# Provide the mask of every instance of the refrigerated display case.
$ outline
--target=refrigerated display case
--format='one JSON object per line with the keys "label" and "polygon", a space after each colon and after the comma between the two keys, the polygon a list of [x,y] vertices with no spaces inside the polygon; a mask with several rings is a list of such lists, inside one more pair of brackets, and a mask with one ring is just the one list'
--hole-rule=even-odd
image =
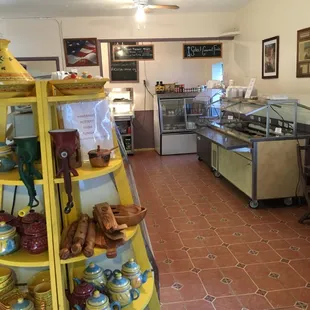
{"label": "refrigerated display case", "polygon": [[159,155],[165,155],[196,153],[197,149],[196,138],[194,131],[196,128],[196,120],[198,116],[204,114],[204,104],[194,102],[193,100],[197,95],[199,93],[172,93],[168,94],[162,94],[154,96],[154,129],[155,149]]}

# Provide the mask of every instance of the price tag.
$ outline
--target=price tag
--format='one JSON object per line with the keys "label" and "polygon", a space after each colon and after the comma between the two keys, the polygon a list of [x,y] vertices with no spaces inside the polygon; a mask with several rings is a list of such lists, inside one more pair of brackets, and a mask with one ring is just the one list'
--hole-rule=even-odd
{"label": "price tag", "polygon": [[233,120],[234,116],[233,118],[233,115],[228,115],[228,120]]}
{"label": "price tag", "polygon": [[275,129],[275,133],[278,134],[282,134],[282,128],[276,127]]}

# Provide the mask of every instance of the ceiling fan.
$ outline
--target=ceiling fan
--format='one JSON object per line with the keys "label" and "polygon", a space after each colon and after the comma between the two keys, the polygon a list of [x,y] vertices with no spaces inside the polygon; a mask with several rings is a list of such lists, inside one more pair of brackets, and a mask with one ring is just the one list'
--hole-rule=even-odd
{"label": "ceiling fan", "polygon": [[175,10],[179,9],[179,6],[175,5],[161,5],[153,4],[149,3],[149,0],[133,0],[134,4],[130,7],[132,8],[136,8],[137,10],[136,15],[136,19],[139,23],[140,22],[144,21],[145,17],[145,14],[151,13],[154,10],[159,10],[166,9]]}

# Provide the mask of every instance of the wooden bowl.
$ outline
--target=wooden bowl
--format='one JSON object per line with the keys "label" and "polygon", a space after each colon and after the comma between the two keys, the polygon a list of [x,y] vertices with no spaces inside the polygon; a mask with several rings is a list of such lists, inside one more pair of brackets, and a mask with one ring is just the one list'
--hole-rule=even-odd
{"label": "wooden bowl", "polygon": [[125,224],[128,226],[134,226],[139,224],[145,217],[147,212],[146,208],[135,205],[129,205],[125,206],[121,205],[110,205],[116,220],[119,225]]}

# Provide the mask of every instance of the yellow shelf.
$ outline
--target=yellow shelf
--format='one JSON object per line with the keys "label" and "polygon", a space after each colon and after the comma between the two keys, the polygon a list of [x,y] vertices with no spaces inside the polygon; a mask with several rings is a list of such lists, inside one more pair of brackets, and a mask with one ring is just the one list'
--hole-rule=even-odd
{"label": "yellow shelf", "polygon": [[[90,179],[106,175],[115,171],[121,167],[122,163],[122,159],[112,159],[110,162],[108,167],[100,168],[95,168],[91,167],[90,163],[83,163],[83,167],[76,169],[79,175],[75,177],[71,177],[72,181],[78,181]],[[64,183],[64,179],[62,178],[55,178],[53,182],[57,184]]]}
{"label": "yellow shelf", "polygon": [[143,284],[139,289],[140,293],[140,297],[129,305],[121,309],[132,310],[144,310],[148,305],[151,299],[153,293],[154,287],[154,279],[153,277],[149,277],[146,283]]}
{"label": "yellow shelf", "polygon": [[97,93],[99,94],[83,95],[68,95],[56,96],[48,97],[48,102],[51,103],[60,102],[75,101],[82,102],[80,101],[90,100],[103,99],[107,96],[106,95],[105,93]]}
{"label": "yellow shelf", "polygon": [[[8,172],[0,172],[0,185],[15,186],[22,186],[25,184],[20,180],[20,176],[17,168],[14,168],[14,169]],[[43,184],[43,179],[39,179],[41,180],[35,180],[34,182],[36,185]]]}
{"label": "yellow shelf", "polygon": [[[99,248],[95,248],[94,254],[92,257],[88,258],[81,254],[75,257],[67,259],[68,260],[60,260],[61,264],[70,264],[74,263],[88,259],[90,259],[93,257],[99,256],[106,253],[106,250],[104,249]],[[132,226],[134,227],[130,227],[125,230],[124,231],[126,236],[126,240],[129,241],[135,234],[137,230],[137,226]]]}
{"label": "yellow shelf", "polygon": [[37,98],[35,97],[31,97],[31,96],[29,97],[20,97],[10,98],[0,99],[0,105],[14,106],[23,105],[27,105],[32,104],[37,102]]}
{"label": "yellow shelf", "polygon": [[2,256],[0,256],[0,264],[8,266],[19,267],[44,267],[49,266],[49,264],[48,251],[45,252],[40,254],[31,254],[26,251],[27,250],[22,249],[18,250],[18,251],[8,255]]}

